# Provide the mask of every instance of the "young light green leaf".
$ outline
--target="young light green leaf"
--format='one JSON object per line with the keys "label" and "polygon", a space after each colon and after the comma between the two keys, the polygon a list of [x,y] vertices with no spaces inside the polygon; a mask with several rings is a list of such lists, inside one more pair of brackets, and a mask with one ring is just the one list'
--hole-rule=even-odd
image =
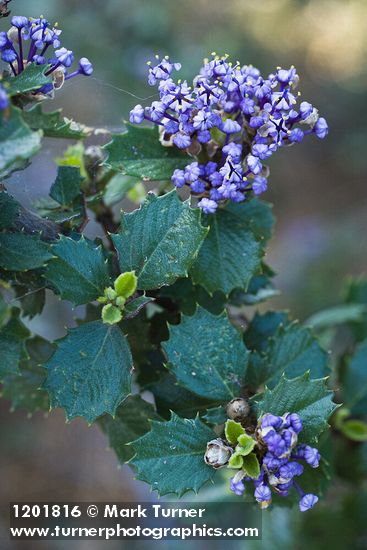
{"label": "young light green leaf", "polygon": [[261,270],[261,259],[264,254],[263,245],[258,235],[251,224],[251,220],[246,216],[247,208],[245,204],[239,204],[234,208],[219,209],[217,213],[209,218],[207,222],[210,226],[209,234],[199,252],[198,258],[190,270],[194,282],[201,285],[211,294],[219,290],[226,295],[237,288],[246,290],[252,277]]}
{"label": "young light green leaf", "polygon": [[48,262],[45,272],[45,277],[58,291],[63,299],[69,300],[76,305],[84,304],[95,300],[104,293],[104,289],[111,283],[108,266],[101,247],[94,244],[84,239],[84,237],[77,241],[67,237],[61,236],[60,240],[52,246],[52,253],[55,257]]}
{"label": "young light green leaf", "polygon": [[58,174],[56,179],[50,190],[50,197],[59,203],[61,206],[66,207],[72,204],[73,201],[80,195],[81,189],[80,190],[83,179],[80,174],[80,170],[75,167],[70,167],[62,166],[58,168]]}
{"label": "young light green leaf", "polygon": [[230,458],[228,462],[228,466],[229,468],[238,469],[242,468],[243,464],[243,458],[240,453],[235,452]]}
{"label": "young light green leaf", "polygon": [[4,177],[22,165],[22,163],[28,162],[30,158],[38,152],[41,144],[41,132],[33,132],[24,122],[21,117],[21,111],[12,106],[9,117],[8,111],[0,111],[0,176]]}
{"label": "young light green leaf", "polygon": [[110,303],[105,305],[102,309],[102,319],[103,323],[113,325],[119,323],[122,319],[122,313],[121,309],[117,307]]}
{"label": "young light green leaf", "polygon": [[62,116],[62,109],[55,111],[46,113],[42,111],[42,106],[38,103],[35,107],[27,111],[23,111],[23,118],[28,125],[34,130],[42,130],[44,135],[47,137],[69,139],[84,139],[91,134],[92,129],[74,121]]}
{"label": "young light green leaf", "polygon": [[167,342],[163,342],[162,346],[168,359],[170,370],[174,373],[181,384],[190,391],[202,397],[214,400],[229,400],[239,395],[239,391],[245,377],[248,360],[248,352],[239,333],[230,323],[226,313],[217,318],[202,308],[198,308],[192,317],[182,316],[180,324],[169,326],[170,337]]}
{"label": "young light green leaf", "polygon": [[310,379],[310,373],[306,372],[302,376],[289,380],[283,375],[275,388],[271,390],[267,388],[263,394],[252,398],[258,417],[266,413],[269,413],[281,416],[287,412],[298,413],[302,419],[303,428],[299,435],[300,440],[306,442],[316,442],[320,434],[328,427],[327,420],[337,406],[332,402],[333,392],[327,389],[325,379]]}
{"label": "young light green leaf", "polygon": [[188,202],[181,202],[176,192],[173,191],[161,197],[150,194],[139,210],[123,215],[120,234],[112,235],[113,242],[118,252],[121,271],[135,271],[138,277],[138,288],[146,290],[159,288],[164,285],[172,284],[178,277],[186,275],[208,231],[200,223],[200,213],[198,209],[194,210],[190,208]]}
{"label": "young light green leaf", "polygon": [[60,407],[64,408],[68,420],[81,415],[90,423],[105,412],[114,416],[118,405],[130,394],[132,361],[131,353],[126,338],[117,326],[108,326],[100,321],[94,321],[69,330],[67,335],[57,342],[57,350],[46,365],[48,371],[45,386],[49,394],[52,408]]}
{"label": "young light green leaf", "polygon": [[10,76],[3,80],[3,85],[7,93],[11,97],[17,95],[24,94],[39,89],[43,86],[48,84],[52,81],[52,77],[44,75],[47,69],[44,65],[38,65],[35,63],[30,63],[20,74],[14,77]]}
{"label": "young light green leaf", "polygon": [[117,409],[115,418],[105,415],[99,421],[103,431],[105,432],[108,438],[110,447],[115,451],[118,459],[121,463],[125,463],[133,457],[134,453],[133,449],[130,443],[151,430],[151,420],[160,420],[159,416],[155,411],[153,406],[142,399],[140,395],[134,395],[128,397]]}
{"label": "young light green leaf", "polygon": [[114,282],[114,288],[117,293],[117,295],[126,298],[128,298],[133,295],[136,290],[137,286],[137,278],[134,271],[129,271],[131,272],[126,272],[119,275],[117,279]]}
{"label": "young light green leaf", "polygon": [[229,443],[236,444],[238,439],[240,435],[244,435],[245,434],[245,430],[240,423],[234,421],[234,420],[230,419],[226,421],[225,428],[225,436],[226,438]]}
{"label": "young light green leaf", "polygon": [[362,442],[367,442],[367,423],[363,421],[356,419],[347,420],[341,424],[340,430],[347,438],[353,441]]}
{"label": "young light green leaf", "polygon": [[158,132],[158,128],[137,127],[130,124],[126,124],[127,131],[121,134],[113,134],[112,141],[105,146],[108,157],[105,164],[115,170],[120,171],[125,175],[132,176],[146,180],[169,180],[173,172],[176,168],[183,168],[190,162],[190,158],[175,147],[164,147],[160,144]]}
{"label": "young light green leaf", "polygon": [[255,440],[250,436],[246,434],[243,434],[238,437],[238,445],[236,448],[236,452],[244,456],[248,455],[251,451],[252,452],[255,446]]}
{"label": "young light green leaf", "polygon": [[4,233],[0,235],[0,264],[3,269],[14,271],[25,271],[42,267],[53,257],[50,246],[44,242],[38,237],[22,233]]}
{"label": "young light green leaf", "polygon": [[161,496],[169,493],[173,493],[180,497],[186,492],[191,490],[196,492],[206,483],[212,480],[215,470],[203,462],[207,442],[216,437],[215,433],[210,429],[197,417],[193,420],[183,419],[173,413],[171,419],[166,422],[152,422],[152,428],[150,432],[132,443],[133,448],[136,453],[130,462],[135,466],[137,473],[137,478],[150,484]]}
{"label": "young light green leaf", "polygon": [[259,462],[254,452],[245,456],[243,458],[243,468],[248,476],[254,479],[258,478],[260,474],[260,467]]}

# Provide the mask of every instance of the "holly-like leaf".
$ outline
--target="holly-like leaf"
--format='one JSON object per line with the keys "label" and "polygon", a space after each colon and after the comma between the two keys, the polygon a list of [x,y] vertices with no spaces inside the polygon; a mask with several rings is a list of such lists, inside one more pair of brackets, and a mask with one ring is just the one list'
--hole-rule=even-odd
{"label": "holly-like leaf", "polygon": [[81,189],[80,189],[83,179],[80,174],[80,170],[75,167],[70,167],[62,166],[58,168],[58,174],[56,179],[50,190],[50,197],[56,201],[62,206],[65,207],[71,205],[74,200],[80,195]]}
{"label": "holly-like leaf", "polygon": [[229,400],[238,395],[245,376],[248,359],[248,352],[238,331],[231,325],[226,314],[217,317],[212,315],[202,308],[198,308],[195,314],[191,317],[182,316],[180,325],[170,325],[170,339],[162,344],[162,346],[169,361],[169,367],[182,385],[190,391],[204,398],[215,400]]}
{"label": "holly-like leaf", "polygon": [[105,164],[115,170],[120,171],[125,175],[132,176],[146,180],[169,180],[173,172],[176,168],[184,168],[187,164],[191,162],[189,157],[185,155],[176,147],[164,147],[160,144],[158,132],[158,128],[137,127],[130,124],[126,124],[127,131],[121,134],[113,134],[112,141],[105,146],[108,157]]}
{"label": "holly-like leaf", "polygon": [[13,374],[19,375],[19,365],[21,360],[26,358],[27,354],[25,346],[25,342],[30,334],[28,330],[18,318],[19,310],[13,309],[11,312],[11,317],[7,324],[0,328],[0,348],[1,352],[0,369],[0,381],[2,381],[6,375]]}
{"label": "holly-like leaf", "polygon": [[125,304],[124,311],[124,318],[127,319],[134,317],[149,303],[155,300],[154,299],[154,298],[147,296],[141,296],[139,297],[134,299]]}
{"label": "holly-like leaf", "polygon": [[[229,297],[229,304],[237,307],[248,306],[254,306],[280,294],[280,293],[273,285],[268,274],[264,273],[260,275],[256,275],[251,279],[246,292],[240,289],[233,290]],[[268,266],[262,265],[262,269],[269,270]]]}
{"label": "holly-like leaf", "polygon": [[121,224],[121,232],[111,236],[118,252],[121,271],[135,271],[138,278],[138,288],[147,290],[159,288],[164,285],[172,284],[178,277],[185,276],[199,250],[207,231],[200,223],[200,212],[189,207],[188,201],[182,203],[175,190],[161,197],[149,194],[139,210],[124,215]]}
{"label": "holly-like leaf", "polygon": [[[274,337],[270,339],[268,344],[260,361],[255,361],[249,368],[248,373],[247,382],[251,387],[255,387],[254,380],[257,386],[266,382],[269,385],[274,385],[283,372],[288,377],[293,378],[308,370],[313,378],[319,378],[325,376],[327,372],[328,355],[321,347],[317,340],[309,329],[303,327],[296,323],[285,327],[280,325]],[[256,372],[253,371],[256,366]]]}
{"label": "holly-like leaf", "polygon": [[5,229],[11,227],[17,215],[20,206],[18,202],[5,191],[0,191],[0,230]]}
{"label": "holly-like leaf", "polygon": [[344,379],[344,391],[343,393],[345,405],[351,410],[353,414],[360,415],[366,415],[367,409],[367,338],[357,346],[354,356],[351,359],[347,367]]}
{"label": "holly-like leaf", "polygon": [[52,408],[60,407],[64,408],[68,420],[81,415],[90,423],[105,412],[114,416],[117,406],[130,394],[132,361],[131,353],[126,338],[116,325],[109,326],[99,321],[94,321],[69,330],[67,335],[57,342],[57,350],[45,366],[48,370],[45,386],[50,396],[50,403]]}
{"label": "holly-like leaf", "polygon": [[104,290],[111,283],[107,262],[103,254],[102,248],[84,239],[84,237],[77,241],[67,237],[61,236],[60,240],[51,247],[54,258],[48,262],[45,272],[46,279],[51,282],[58,291],[61,297],[70,301],[76,305],[84,304],[95,300],[102,295]]}
{"label": "holly-like leaf", "polygon": [[128,397],[117,409],[115,418],[105,415],[100,420],[100,424],[108,438],[110,447],[115,451],[118,459],[121,463],[125,463],[133,457],[134,453],[132,446],[128,444],[150,431],[151,425],[150,420],[160,420],[159,416],[155,411],[153,406],[149,403],[145,401],[138,395],[134,395]]}
{"label": "holly-like leaf", "polygon": [[50,246],[42,241],[37,237],[22,233],[0,234],[0,264],[3,269],[14,271],[25,271],[31,269],[35,269],[44,266],[47,261],[52,258],[52,254],[50,250]]}
{"label": "holly-like leaf", "polygon": [[197,417],[193,420],[183,419],[173,413],[169,422],[159,422],[153,421],[151,431],[132,443],[133,448],[136,453],[130,462],[135,466],[137,473],[137,478],[150,484],[153,490],[157,490],[160,495],[173,493],[180,497],[186,492],[191,490],[197,492],[206,483],[212,480],[215,470],[204,463],[204,458],[207,442],[216,437],[215,433],[210,429]]}
{"label": "holly-like leaf", "polygon": [[261,271],[261,260],[264,253],[264,243],[269,233],[268,222],[264,221],[264,225],[261,224],[261,211],[266,220],[268,216],[268,206],[256,200],[257,209],[260,220],[255,223],[254,218],[254,213],[251,207],[252,200],[247,203],[233,205],[224,209],[219,209],[216,214],[210,217],[207,222],[210,226],[209,234],[199,252],[198,257],[191,270],[191,275],[194,282],[201,285],[211,294],[218,290],[227,295],[236,288],[246,290],[253,276]]}
{"label": "holly-like leaf", "polygon": [[44,75],[47,69],[44,65],[39,65],[32,63],[25,67],[25,69],[18,75],[14,77],[10,76],[4,79],[3,85],[7,93],[10,97],[17,95],[23,94],[40,89],[42,87],[52,82],[52,77]]}
{"label": "holly-like leaf", "polygon": [[0,176],[4,177],[14,170],[19,168],[22,163],[29,161],[30,158],[37,153],[40,147],[42,134],[40,131],[36,132],[31,131],[22,119],[20,110],[12,106],[9,116],[8,111],[0,111]]}
{"label": "holly-like leaf", "polygon": [[24,409],[30,414],[40,410],[49,411],[49,402],[47,392],[41,388],[46,375],[46,371],[42,366],[49,358],[54,350],[54,346],[49,342],[38,336],[26,341],[26,349],[29,355],[28,359],[21,361],[19,373],[15,375],[9,375],[4,378],[3,383],[2,396],[6,399],[11,401],[12,410],[19,409]]}
{"label": "holly-like leaf", "polygon": [[92,129],[74,121],[62,116],[62,110],[55,111],[46,113],[42,111],[42,106],[38,104],[30,110],[23,112],[23,117],[26,123],[34,130],[42,130],[45,137],[71,139],[84,139],[90,135]]}
{"label": "holly-like leaf", "polygon": [[227,419],[227,415],[226,412],[225,407],[221,406],[216,406],[218,407],[214,407],[207,409],[206,413],[203,415],[203,419],[209,424],[215,425],[224,424]]}
{"label": "holly-like leaf", "polygon": [[267,348],[269,338],[274,336],[279,326],[285,326],[289,324],[288,314],[283,311],[276,312],[274,311],[270,311],[263,314],[256,313],[244,334],[244,339],[247,347],[252,350],[263,351]]}
{"label": "holly-like leaf", "polygon": [[310,372],[305,372],[302,376],[289,380],[283,375],[275,388],[271,390],[267,388],[263,394],[259,396],[254,396],[253,400],[258,417],[265,413],[269,413],[281,416],[287,412],[298,413],[302,420],[303,428],[299,435],[300,440],[306,442],[316,442],[320,434],[328,427],[327,420],[337,406],[332,402],[333,392],[327,389],[325,379],[310,380]]}

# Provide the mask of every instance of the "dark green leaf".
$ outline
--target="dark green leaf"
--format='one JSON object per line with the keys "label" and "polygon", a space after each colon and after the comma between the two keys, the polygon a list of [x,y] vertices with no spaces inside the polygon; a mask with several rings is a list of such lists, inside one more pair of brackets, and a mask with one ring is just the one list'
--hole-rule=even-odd
{"label": "dark green leaf", "polygon": [[203,416],[203,419],[209,424],[216,425],[223,424],[227,420],[227,416],[225,408],[226,407],[220,406],[217,407],[209,408]]}
{"label": "dark green leaf", "polygon": [[145,307],[150,302],[154,301],[154,298],[147,296],[141,296],[139,297],[134,299],[127,303],[126,304],[124,310],[124,319],[128,319],[137,315],[141,309]]}
{"label": "dark green leaf", "polygon": [[351,410],[353,414],[357,414],[366,415],[367,409],[367,339],[360,343],[357,347],[354,355],[347,366],[344,382],[344,404]]}
{"label": "dark green leaf", "polygon": [[67,237],[61,236],[60,240],[55,244],[51,246],[54,257],[47,265],[45,273],[45,277],[55,286],[63,299],[69,300],[76,305],[83,304],[96,299],[103,294],[104,288],[110,285],[110,278],[108,266],[101,247],[95,245],[84,239],[84,237],[77,241]]}
{"label": "dark green leaf", "polygon": [[56,201],[62,206],[65,207],[71,205],[74,199],[76,199],[80,194],[80,189],[83,179],[80,175],[80,170],[75,167],[70,167],[62,166],[58,168],[58,174],[56,179],[50,190],[50,197]]}
{"label": "dark green leaf", "polygon": [[174,191],[159,198],[150,193],[139,210],[124,215],[121,224],[121,232],[112,236],[114,243],[119,255],[120,268],[122,272],[134,270],[138,277],[138,289],[155,289],[173,283],[179,276],[185,276],[199,250],[207,231],[200,223],[200,212],[189,207],[188,201],[181,202],[176,192]]}
{"label": "dark green leaf", "polygon": [[0,112],[0,176],[4,177],[13,171],[19,168],[23,162],[27,161],[38,152],[41,144],[41,132],[33,132],[24,122],[21,117],[20,110],[12,106],[9,117],[8,111],[4,111]]}
{"label": "dark green leaf", "polygon": [[191,490],[196,492],[206,483],[212,480],[215,470],[204,463],[204,456],[207,442],[216,437],[214,432],[201,422],[197,416],[194,420],[182,419],[173,413],[169,422],[152,422],[152,429],[149,433],[132,443],[136,454],[131,461],[137,471],[137,478],[148,483],[161,495],[173,493],[180,497],[186,492]]}
{"label": "dark green leaf", "polygon": [[42,130],[46,137],[72,139],[84,139],[91,133],[91,129],[81,124],[62,116],[62,110],[44,113],[41,105],[37,105],[29,111],[23,111],[23,118],[30,127],[35,130]]}
{"label": "dark green leaf", "polygon": [[46,365],[48,372],[45,387],[49,393],[51,408],[60,407],[65,409],[67,420],[77,416],[82,416],[90,423],[105,412],[114,415],[118,406],[130,393],[131,381],[132,358],[126,338],[116,325],[110,326],[104,324],[100,321],[94,321],[69,330],[67,336],[57,342],[57,349],[55,353]]}
{"label": "dark green leaf", "polygon": [[3,387],[2,396],[11,401],[12,409],[24,409],[31,414],[38,410],[49,411],[49,402],[47,392],[41,388],[46,375],[46,371],[41,365],[45,363],[49,358],[54,350],[54,348],[51,343],[38,336],[27,341],[26,348],[29,355],[28,359],[21,361],[19,374],[6,376],[3,381]]}
{"label": "dark green leaf", "polygon": [[360,304],[346,304],[334,307],[323,310],[311,316],[304,324],[318,330],[328,328],[328,327],[353,322],[358,322],[363,321],[363,317],[367,312],[367,306]]}
{"label": "dark green leaf", "polygon": [[278,312],[270,311],[263,314],[256,313],[244,334],[244,339],[247,347],[252,350],[264,351],[268,345],[268,341],[270,337],[274,336],[279,326],[285,326],[289,324],[288,314],[282,311]]}
{"label": "dark green leaf", "polygon": [[4,79],[3,84],[9,96],[18,95],[37,90],[53,81],[51,76],[48,77],[44,74],[48,67],[31,63],[20,74],[15,77],[11,76]]}
{"label": "dark green leaf", "polygon": [[235,204],[232,208],[220,209],[215,215],[208,217],[208,223],[210,227],[209,233],[200,250],[198,257],[191,270],[191,275],[194,282],[201,285],[211,294],[218,290],[227,295],[236,288],[246,290],[252,277],[261,270],[261,260],[264,253],[263,246],[258,233],[258,227],[254,229],[247,204]]}
{"label": "dark green leaf", "polygon": [[19,373],[19,365],[21,360],[26,358],[27,356],[25,345],[25,341],[29,336],[29,331],[18,318],[19,310],[14,309],[12,312],[12,316],[6,325],[0,328],[0,348],[1,352],[0,367],[0,380],[3,380],[6,375]]}
{"label": "dark green leaf", "polygon": [[43,267],[48,260],[52,257],[50,246],[42,241],[37,237],[22,233],[0,234],[0,264],[3,269],[14,271],[24,271]]}
{"label": "dark green leaf", "polygon": [[11,227],[15,219],[20,207],[19,203],[5,191],[0,191],[0,230]]}
{"label": "dark green leaf", "polygon": [[107,206],[110,206],[122,200],[128,193],[136,184],[139,180],[136,178],[131,177],[120,174],[116,174],[108,183],[105,188],[104,195],[104,201]]}
{"label": "dark green leaf", "polygon": [[169,367],[182,385],[190,391],[202,397],[214,400],[229,400],[239,395],[240,388],[245,376],[248,359],[248,352],[238,331],[231,325],[226,314],[216,317],[199,307],[193,317],[182,316],[181,324],[170,327],[170,339],[162,344],[169,361]]}
{"label": "dark green leaf", "polygon": [[106,162],[107,166],[119,171],[126,175],[144,179],[145,180],[167,180],[171,178],[173,171],[177,168],[184,168],[190,161],[190,157],[184,154],[176,147],[165,147],[160,144],[158,132],[157,128],[138,127],[127,124],[127,131],[121,134],[114,134],[111,142],[105,146],[108,156]]}
{"label": "dark green leaf", "polygon": [[333,392],[327,389],[324,379],[314,380],[310,380],[310,373],[306,372],[302,376],[289,380],[283,376],[275,388],[271,390],[267,388],[263,394],[253,398],[258,416],[266,413],[270,413],[276,415],[282,415],[287,412],[298,413],[302,419],[303,427],[299,437],[303,442],[315,442],[323,431],[328,427],[327,420],[337,406],[332,402]]}
{"label": "dark green leaf", "polygon": [[34,290],[30,290],[26,288],[28,287],[14,285],[13,287],[16,292],[17,299],[19,300],[22,311],[23,317],[28,317],[31,319],[37,315],[41,314],[43,310],[45,303],[46,297],[45,288],[41,288]]}
{"label": "dark green leaf", "polygon": [[[280,294],[279,291],[275,289],[268,275],[266,273],[261,275],[257,275],[252,278],[246,292],[240,289],[236,289],[231,292],[228,300],[229,304],[237,307],[248,306],[253,306]],[[262,269],[268,269],[267,266],[262,265]]]}
{"label": "dark green leaf", "polygon": [[138,395],[134,395],[128,397],[117,409],[115,419],[108,416],[103,416],[100,420],[100,424],[109,439],[109,445],[115,452],[119,461],[124,464],[133,457],[134,453],[132,447],[128,444],[140,437],[149,431],[151,427],[150,420],[159,420],[160,418],[155,411],[153,406],[145,401]]}

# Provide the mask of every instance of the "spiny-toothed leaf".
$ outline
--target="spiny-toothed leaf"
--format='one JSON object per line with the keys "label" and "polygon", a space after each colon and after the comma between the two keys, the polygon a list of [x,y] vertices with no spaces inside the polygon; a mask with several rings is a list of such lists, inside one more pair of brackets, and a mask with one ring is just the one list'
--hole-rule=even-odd
{"label": "spiny-toothed leaf", "polygon": [[46,365],[48,371],[45,386],[49,394],[52,408],[61,407],[65,409],[67,420],[82,415],[90,424],[99,416],[105,413],[114,415],[117,407],[130,394],[132,361],[131,353],[126,338],[116,325],[109,326],[99,321],[94,321],[69,330],[67,335],[57,342],[57,350]]}
{"label": "spiny-toothed leaf", "polygon": [[99,422],[109,441],[109,446],[113,449],[121,463],[125,463],[133,457],[134,453],[132,446],[128,444],[150,431],[151,427],[150,420],[159,420],[160,418],[151,404],[142,399],[140,395],[134,395],[128,397],[117,409],[115,418],[106,415],[101,418]]}
{"label": "spiny-toothed leaf", "polygon": [[[280,293],[274,286],[268,275],[264,274],[256,275],[251,279],[246,292],[240,289],[233,290],[230,295],[228,301],[229,304],[237,307],[248,306],[253,306],[280,294]],[[262,270],[266,267],[262,263]]]}
{"label": "spiny-toothed leaf", "polygon": [[[225,209],[219,209],[215,215],[206,218],[206,222],[210,228],[208,235],[191,270],[191,275],[195,283],[202,285],[210,294],[219,291],[227,295],[236,288],[246,290],[253,276],[261,270],[261,260],[264,254],[264,248],[265,238],[268,234],[267,224],[263,227],[265,235],[260,234],[260,223],[254,224],[250,200],[249,203],[237,204]],[[268,207],[257,201],[264,213],[268,216]]]}
{"label": "spiny-toothed leaf", "polygon": [[38,237],[22,233],[4,233],[0,235],[0,264],[3,269],[14,271],[24,271],[43,267],[53,256],[49,245],[42,241]]}
{"label": "spiny-toothed leaf", "polygon": [[41,288],[33,290],[29,290],[24,286],[13,285],[13,289],[14,289],[16,293],[17,299],[20,303],[21,308],[23,317],[28,317],[31,319],[37,315],[41,314],[45,305],[46,295],[45,288]]}
{"label": "spiny-toothed leaf", "polygon": [[259,462],[255,454],[251,453],[246,456],[243,456],[243,468],[248,476],[254,479],[258,478],[260,474],[260,467]]}
{"label": "spiny-toothed leaf", "polygon": [[173,413],[171,420],[166,422],[152,422],[152,428],[150,432],[132,443],[133,448],[136,453],[130,462],[136,467],[137,478],[150,484],[153,490],[157,490],[160,495],[171,493],[181,496],[186,492],[191,490],[197,492],[206,483],[212,480],[215,470],[204,463],[204,458],[207,442],[215,438],[216,434],[210,429],[197,417],[193,420],[183,419]]}
{"label": "spiny-toothed leaf", "polygon": [[240,423],[234,421],[234,420],[230,419],[226,421],[225,428],[225,436],[228,442],[233,443],[231,444],[236,444],[239,436],[245,434],[245,430]]}
{"label": "spiny-toothed leaf", "polygon": [[81,177],[79,168],[67,166],[60,166],[58,169],[58,174],[56,179],[50,190],[50,197],[56,201],[62,206],[65,207],[71,205],[74,199],[75,199],[80,195],[81,189],[81,183],[83,182],[83,178]]}
{"label": "spiny-toothed leaf", "polygon": [[118,278],[114,282],[114,288],[117,293],[117,295],[126,298],[128,298],[133,295],[137,287],[137,278],[134,271],[130,271],[132,272],[127,272],[120,274]]}
{"label": "spiny-toothed leaf", "polygon": [[23,118],[30,127],[35,130],[42,130],[46,137],[70,139],[84,139],[90,135],[92,129],[74,121],[62,116],[62,109],[56,111],[44,113],[41,105],[37,105],[29,111],[23,111]]}
{"label": "spiny-toothed leaf", "polygon": [[18,318],[19,310],[14,309],[10,312],[11,317],[7,324],[6,324],[0,328],[0,348],[1,352],[0,369],[0,382],[7,374],[19,374],[19,365],[21,360],[27,358],[27,354],[25,346],[25,342],[30,334],[28,330]]}
{"label": "spiny-toothed leaf", "polygon": [[207,409],[206,413],[202,416],[205,421],[209,424],[215,425],[224,424],[227,419],[227,417],[225,407],[221,406],[211,408]]}
{"label": "spiny-toothed leaf", "polygon": [[3,80],[3,85],[7,93],[10,97],[40,89],[42,87],[52,82],[52,77],[44,75],[47,69],[44,65],[38,65],[35,63],[30,63],[20,74],[14,77],[10,76]]}
{"label": "spiny-toothed leaf", "polygon": [[5,191],[0,191],[0,230],[5,229],[11,227],[16,217],[20,207],[19,203]]}
{"label": "spiny-toothed leaf", "polygon": [[252,198],[251,200],[247,200],[242,203],[236,203],[230,202],[226,208],[230,212],[235,216],[245,219],[250,226],[257,237],[263,241],[267,241],[271,238],[275,221],[275,220],[272,210],[272,204],[257,198]]}
{"label": "spiny-toothed leaf", "polygon": [[51,282],[58,291],[63,299],[69,300],[76,305],[84,304],[95,300],[102,295],[104,290],[111,283],[107,262],[105,258],[101,247],[87,241],[83,237],[77,241],[67,237],[61,236],[60,240],[51,247],[54,258],[48,262],[45,272],[46,279]]}
{"label": "spiny-toothed leaf", "polygon": [[105,146],[108,157],[105,164],[115,170],[120,171],[125,175],[132,176],[146,180],[169,180],[173,172],[176,168],[183,168],[191,162],[190,157],[184,154],[176,147],[165,147],[160,144],[158,130],[157,128],[140,128],[127,123],[127,131],[121,134],[113,134],[112,141]]}
{"label": "spiny-toothed leaf", "polygon": [[28,162],[31,157],[37,153],[40,147],[42,134],[40,131],[36,132],[31,131],[22,119],[20,110],[12,106],[9,114],[8,110],[4,111],[0,111],[0,176],[4,177],[20,167],[24,162]]}
{"label": "spiny-toothed leaf", "polygon": [[198,308],[195,314],[191,317],[182,316],[180,325],[170,325],[170,339],[162,344],[169,362],[169,367],[180,383],[190,391],[204,398],[216,400],[229,400],[239,395],[240,388],[244,380],[248,361],[248,352],[239,333],[230,323],[226,313],[217,318],[202,308]]}
{"label": "spiny-toothed leaf", "polygon": [[287,412],[298,413],[302,419],[303,428],[299,435],[300,440],[306,442],[316,442],[320,434],[328,427],[327,420],[336,407],[332,400],[333,392],[327,389],[325,379],[310,379],[310,373],[306,372],[302,376],[289,380],[283,375],[281,379],[274,389],[266,388],[264,393],[258,396],[252,398],[258,417],[265,413],[269,413],[281,416]]}
{"label": "spiny-toothed leaf", "polygon": [[19,374],[6,376],[3,381],[3,385],[2,396],[11,402],[12,410],[19,409],[24,409],[30,414],[40,410],[45,411],[49,411],[49,401],[47,392],[41,387],[45,379],[46,373],[45,368],[41,366],[49,359],[54,350],[54,346],[49,342],[38,336],[36,336],[26,342],[26,349],[29,355],[28,359],[21,360]]}
{"label": "spiny-toothed leaf", "polygon": [[188,270],[197,254],[207,232],[200,222],[200,212],[190,208],[188,201],[182,203],[175,190],[161,197],[149,194],[139,210],[124,215],[121,224],[121,232],[111,236],[118,252],[121,271],[135,271],[138,277],[138,288],[148,290],[171,284],[179,277],[186,275]]}
{"label": "spiny-toothed leaf", "polygon": [[275,335],[270,339],[261,359],[259,362],[255,362],[256,372],[253,371],[254,365],[249,368],[247,382],[251,387],[255,387],[254,382],[255,377],[257,386],[264,383],[273,386],[278,381],[281,374],[284,373],[289,378],[293,378],[309,370],[313,378],[321,378],[327,374],[328,354],[321,347],[309,328],[301,327],[298,323],[294,323],[285,327],[280,325]]}
{"label": "spiny-toothed leaf", "polygon": [[344,390],[343,394],[344,400],[344,404],[351,410],[353,414],[360,415],[365,415],[367,410],[367,338],[357,346],[354,356],[352,357],[347,366],[344,379]]}

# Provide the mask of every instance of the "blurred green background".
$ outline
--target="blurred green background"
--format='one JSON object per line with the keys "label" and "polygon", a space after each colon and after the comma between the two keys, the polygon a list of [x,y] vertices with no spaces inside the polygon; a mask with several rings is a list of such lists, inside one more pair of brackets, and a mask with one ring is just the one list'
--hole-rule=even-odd
{"label": "blurred green background", "polygon": [[[277,66],[295,65],[301,78],[302,98],[313,103],[329,122],[330,134],[324,142],[311,137],[299,146],[279,151],[271,163],[270,189],[264,198],[274,203],[277,224],[267,260],[278,273],[275,282],[282,294],[271,302],[269,308],[289,308],[294,316],[304,320],[313,312],[338,302],[345,275],[366,272],[367,186],[367,1],[361,0],[125,0],[12,0],[12,13],[36,17],[40,14],[61,25],[63,45],[75,51],[76,57],[87,56],[94,62],[95,72],[92,78],[74,80],[63,87],[52,107],[63,107],[66,114],[81,122],[99,127],[119,128],[133,106],[155,92],[146,83],[146,61],[156,53],[165,54],[182,63],[182,77],[189,78],[196,74],[203,58],[213,51],[225,53],[244,64],[252,63],[267,75]],[[150,498],[147,487],[133,480],[128,468],[118,469],[114,454],[105,452],[106,440],[96,427],[88,428],[82,420],[66,425],[62,413],[53,413],[46,421],[41,414],[29,420],[21,413],[9,414],[7,404],[2,404],[0,465],[1,483],[2,521],[7,523],[7,501],[12,500],[122,500]],[[356,534],[359,505],[349,503],[347,494],[345,502],[339,501],[333,517],[339,518],[330,532],[330,510],[325,506],[309,520],[282,510],[266,515],[267,535],[262,548],[303,549],[307,524],[311,524],[312,548],[319,548],[327,542],[335,548],[363,548],[367,546],[367,536]],[[14,176],[8,190],[27,203],[47,192],[57,170],[53,158],[61,153],[64,145],[48,139],[44,152],[37,157],[25,174]],[[47,326],[36,320],[32,327],[53,338],[61,336],[71,314],[52,299],[47,307]],[[101,548],[104,543],[79,543],[51,544],[47,542],[33,548]],[[6,30],[7,20],[1,20],[1,30]],[[123,548],[111,541],[108,548]],[[19,548],[32,548],[29,543],[19,544]],[[245,544],[239,548],[261,548]],[[5,539],[0,548],[8,548]],[[137,548],[149,547],[140,542]],[[344,526],[337,530],[338,520]]]}

